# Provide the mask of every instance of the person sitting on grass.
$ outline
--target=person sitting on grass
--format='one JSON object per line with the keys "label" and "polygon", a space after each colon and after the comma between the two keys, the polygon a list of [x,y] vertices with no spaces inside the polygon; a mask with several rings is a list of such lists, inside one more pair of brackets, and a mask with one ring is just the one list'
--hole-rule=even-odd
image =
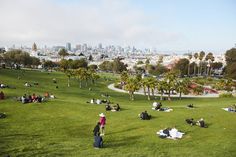
{"label": "person sitting on grass", "polygon": [[110,105],[111,104],[108,104],[105,106],[106,110],[107,111],[111,111],[112,109]]}
{"label": "person sitting on grass", "polygon": [[195,123],[192,117],[191,119],[186,119],[185,121],[192,126],[195,125],[196,121]]}
{"label": "person sitting on grass", "polygon": [[120,111],[120,107],[118,103],[114,106],[113,105],[113,110],[118,111]]}
{"label": "person sitting on grass", "polygon": [[151,115],[148,115],[147,111],[142,112],[140,115],[139,115],[142,120],[150,120],[151,119]]}
{"label": "person sitting on grass", "polygon": [[94,136],[94,145],[93,143],[94,148],[98,149],[103,147],[103,140],[101,136],[100,137],[100,133],[97,134],[99,135]]}
{"label": "person sitting on grass", "polygon": [[6,97],[5,96],[3,92],[2,90],[0,93],[0,100],[2,100]]}
{"label": "person sitting on grass", "polygon": [[200,120],[196,122],[196,125],[201,126],[199,127],[205,128],[206,126],[205,122],[203,118],[200,119]]}
{"label": "person sitting on grass", "polygon": [[189,108],[194,108],[193,104],[190,104],[186,106]]}
{"label": "person sitting on grass", "polygon": [[96,104],[101,104],[101,100],[99,99],[97,99],[96,102]]}
{"label": "person sitting on grass", "polygon": [[21,98],[21,102],[24,104],[28,102],[27,97],[26,99],[26,94],[24,94]]}
{"label": "person sitting on grass", "polygon": [[94,98],[93,97],[90,101],[91,104],[94,104],[95,102]]}
{"label": "person sitting on grass", "polygon": [[4,113],[0,113],[0,120],[2,118],[6,118],[6,114]]}

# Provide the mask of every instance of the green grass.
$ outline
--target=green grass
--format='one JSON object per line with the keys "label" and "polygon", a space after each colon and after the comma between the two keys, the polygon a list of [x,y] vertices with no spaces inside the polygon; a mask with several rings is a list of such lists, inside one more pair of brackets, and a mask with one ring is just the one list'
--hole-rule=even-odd
{"label": "green grass", "polygon": [[[189,99],[166,101],[162,102],[164,106],[172,107],[175,111],[168,113],[156,112],[151,110],[152,101],[147,101],[145,97],[140,95],[135,96],[136,100],[132,102],[127,94],[116,92],[108,89],[107,84],[115,82],[116,76],[104,74],[110,80],[104,81],[103,76],[93,88],[91,92],[87,88],[79,89],[79,83],[72,79],[70,88],[67,87],[67,79],[64,74],[56,72],[50,73],[35,71],[25,71],[24,76],[18,71],[14,70],[0,69],[0,80],[9,85],[17,88],[15,89],[2,89],[8,99],[0,101],[0,112],[4,112],[8,115],[6,119],[0,119],[0,157],[8,154],[12,156],[51,156],[105,156],[137,156],[184,157],[203,157],[208,156],[223,157],[231,157],[236,156],[236,114],[227,112],[220,108],[236,103],[236,98]],[[98,113],[105,112],[107,118],[106,133],[104,140],[104,144],[105,148],[97,150],[92,147],[93,141],[93,136],[92,131],[99,118]],[[15,97],[30,93],[34,93],[43,95],[46,91],[55,94],[57,98],[40,104],[36,103],[26,104],[22,104],[14,99]],[[106,112],[104,105],[93,105],[85,103],[92,98],[101,98],[101,94],[106,92],[110,93],[112,102],[118,102],[122,108],[122,112]],[[174,126],[186,133],[182,139],[178,140],[160,139],[155,133],[161,129]],[[185,119],[191,117],[197,119],[204,118],[209,126],[208,128],[192,127],[185,123]],[[149,121],[141,121],[137,116],[140,112],[146,110],[154,117]],[[34,87],[28,88],[23,86],[26,81],[39,83],[38,87]],[[188,103],[192,103],[198,107],[193,110],[185,108]],[[55,88],[56,84],[51,83],[53,78],[57,78],[59,89]],[[22,75],[20,80],[17,79],[18,72]]]}

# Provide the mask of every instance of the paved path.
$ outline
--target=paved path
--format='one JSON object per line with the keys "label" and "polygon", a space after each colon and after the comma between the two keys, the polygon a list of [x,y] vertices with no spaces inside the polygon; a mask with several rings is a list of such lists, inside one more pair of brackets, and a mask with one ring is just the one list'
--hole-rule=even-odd
{"label": "paved path", "polygon": [[[207,94],[205,95],[182,95],[183,99],[184,97],[187,98],[216,98],[220,96],[217,94]],[[120,89],[114,87],[114,84],[110,84],[109,86],[108,84],[108,88],[115,91],[124,93],[128,93],[127,91]],[[144,95],[144,93],[142,92],[138,92],[140,91],[133,93],[135,94]],[[179,95],[171,95],[171,97],[179,97]],[[165,94],[162,96],[166,97],[169,96]],[[160,96],[160,94],[155,94],[155,96]]]}

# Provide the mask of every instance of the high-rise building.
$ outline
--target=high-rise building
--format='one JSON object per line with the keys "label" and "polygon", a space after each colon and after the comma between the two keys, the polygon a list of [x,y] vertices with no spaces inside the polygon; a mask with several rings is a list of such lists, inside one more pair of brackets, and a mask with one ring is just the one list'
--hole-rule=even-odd
{"label": "high-rise building", "polygon": [[82,51],[87,51],[87,44],[83,44],[82,49]]}
{"label": "high-rise building", "polygon": [[77,50],[81,51],[82,49],[82,48],[81,44],[77,44],[76,46],[76,50]]}
{"label": "high-rise building", "polygon": [[102,43],[99,43],[98,46],[99,49],[102,49]]}
{"label": "high-rise building", "polygon": [[66,43],[66,50],[71,51],[71,43],[67,42],[69,43]]}

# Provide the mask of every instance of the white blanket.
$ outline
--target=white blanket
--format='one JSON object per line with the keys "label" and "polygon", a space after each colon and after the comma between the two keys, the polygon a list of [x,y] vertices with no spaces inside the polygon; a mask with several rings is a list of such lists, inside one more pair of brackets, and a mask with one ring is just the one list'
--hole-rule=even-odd
{"label": "white blanket", "polygon": [[[170,112],[174,110],[170,108],[165,108],[165,110],[163,111],[160,112]],[[153,110],[155,110],[154,106],[152,109]],[[159,109],[155,111],[161,111]]]}
{"label": "white blanket", "polygon": [[[171,135],[166,138],[173,139],[177,139],[178,137],[178,139],[182,138],[182,137],[184,133],[178,131],[178,130],[174,128],[170,130],[169,133]],[[168,136],[162,132],[164,131],[162,130],[161,130],[158,132],[156,133],[159,134],[161,136]]]}

